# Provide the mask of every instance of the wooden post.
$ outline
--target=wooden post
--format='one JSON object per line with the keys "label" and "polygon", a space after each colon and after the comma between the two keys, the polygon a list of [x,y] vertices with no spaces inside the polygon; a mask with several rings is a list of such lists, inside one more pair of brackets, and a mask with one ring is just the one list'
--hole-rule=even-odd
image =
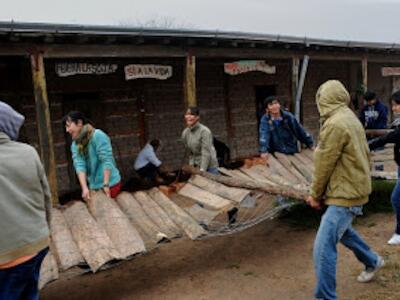
{"label": "wooden post", "polygon": [[194,56],[189,53],[188,53],[186,57],[185,70],[184,94],[185,99],[184,99],[186,107],[193,106],[197,106],[196,91],[196,83],[195,56]]}
{"label": "wooden post", "polygon": [[362,81],[364,89],[364,93],[367,89],[368,83],[368,62],[367,57],[364,56],[362,59]]}
{"label": "wooden post", "polygon": [[293,112],[295,107],[296,99],[296,93],[298,88],[299,78],[299,74],[300,60],[298,56],[294,56],[292,59],[292,100],[290,110],[291,111]]}
{"label": "wooden post", "polygon": [[31,61],[32,75],[36,108],[37,121],[40,147],[40,154],[45,168],[49,183],[52,196],[52,204],[58,204],[58,194],[57,181],[56,166],[54,148],[51,126],[50,112],[46,84],[45,72],[43,58],[43,53],[36,52],[30,55]]}
{"label": "wooden post", "polygon": [[299,80],[298,87],[296,91],[295,102],[295,116],[296,118],[300,123],[301,119],[301,101],[302,93],[305,81],[305,79],[307,72],[309,60],[309,56],[305,55],[303,59],[300,77]]}

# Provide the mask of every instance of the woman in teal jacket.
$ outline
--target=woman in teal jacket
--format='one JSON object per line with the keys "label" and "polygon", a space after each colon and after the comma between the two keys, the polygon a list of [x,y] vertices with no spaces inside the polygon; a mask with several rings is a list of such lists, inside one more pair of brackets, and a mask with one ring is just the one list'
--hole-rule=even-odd
{"label": "woman in teal jacket", "polygon": [[76,170],[82,191],[82,198],[85,200],[90,199],[90,194],[89,190],[97,190],[102,189],[108,197],[114,198],[119,194],[121,187],[121,177],[113,156],[110,138],[101,130],[93,127],[83,113],[76,111],[71,111],[64,117],[63,121],[66,131],[70,134],[73,141],[71,147],[72,156],[75,170]]}

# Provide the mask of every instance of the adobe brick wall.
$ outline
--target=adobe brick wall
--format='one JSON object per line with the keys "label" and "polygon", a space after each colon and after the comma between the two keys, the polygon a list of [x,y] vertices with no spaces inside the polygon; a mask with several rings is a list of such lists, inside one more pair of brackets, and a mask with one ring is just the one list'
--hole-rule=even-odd
{"label": "adobe brick wall", "polygon": [[289,60],[267,60],[268,64],[276,66],[276,74],[267,74],[259,72],[252,72],[234,76],[224,75],[228,77],[229,93],[229,98],[231,109],[231,116],[234,133],[234,137],[230,146],[233,157],[244,157],[258,154],[258,134],[256,110],[256,103],[255,86],[276,85],[277,97],[284,103],[289,103],[291,100],[291,65]]}
{"label": "adobe brick wall", "polygon": [[305,82],[303,89],[301,111],[302,109],[302,122],[305,128],[316,138],[319,130],[319,116],[317,107],[315,101],[315,96],[318,89],[321,84],[328,80],[333,79],[340,80],[349,90],[350,82],[350,63],[345,61],[319,61],[310,59]]}

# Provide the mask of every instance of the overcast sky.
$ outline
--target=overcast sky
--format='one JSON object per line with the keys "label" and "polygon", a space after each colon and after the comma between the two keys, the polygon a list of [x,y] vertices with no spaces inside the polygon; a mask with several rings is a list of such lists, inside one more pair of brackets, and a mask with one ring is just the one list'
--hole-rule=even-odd
{"label": "overcast sky", "polygon": [[181,26],[193,29],[203,29],[227,31],[238,31],[334,39],[400,43],[400,0],[265,0],[132,0],[2,0],[0,15],[0,21],[16,21],[118,25],[129,25],[154,24],[154,20],[160,24],[171,24],[175,27]]}

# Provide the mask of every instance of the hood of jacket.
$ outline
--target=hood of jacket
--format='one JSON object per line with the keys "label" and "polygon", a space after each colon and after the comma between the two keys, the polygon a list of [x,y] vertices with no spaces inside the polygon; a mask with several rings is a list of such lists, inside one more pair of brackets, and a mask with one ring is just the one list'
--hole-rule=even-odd
{"label": "hood of jacket", "polygon": [[319,113],[322,119],[326,119],[334,112],[341,107],[347,107],[350,102],[350,96],[348,92],[344,86],[340,81],[336,80],[329,80],[320,86],[317,92],[316,97],[316,101]]}

